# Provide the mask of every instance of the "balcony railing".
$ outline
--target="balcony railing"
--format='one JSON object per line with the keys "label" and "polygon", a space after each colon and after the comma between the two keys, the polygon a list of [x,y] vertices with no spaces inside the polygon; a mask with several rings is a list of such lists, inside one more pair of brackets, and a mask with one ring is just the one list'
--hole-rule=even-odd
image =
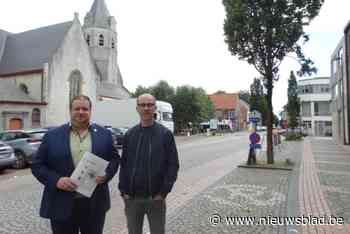
{"label": "balcony railing", "polygon": [[329,112],[316,112],[315,111],[314,116],[331,116],[331,112],[327,111]]}

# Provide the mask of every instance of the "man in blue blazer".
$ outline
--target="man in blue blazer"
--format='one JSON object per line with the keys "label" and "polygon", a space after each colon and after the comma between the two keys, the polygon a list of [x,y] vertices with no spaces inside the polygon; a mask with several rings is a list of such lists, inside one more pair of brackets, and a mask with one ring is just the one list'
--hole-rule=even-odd
{"label": "man in blue blazer", "polygon": [[[32,169],[33,175],[44,185],[44,189],[39,216],[50,219],[53,234],[78,234],[80,230],[80,234],[102,234],[105,220],[105,216],[110,207],[110,196],[108,183],[117,172],[119,163],[119,157],[118,152],[113,145],[112,135],[110,131],[98,125],[90,123],[91,113],[91,101],[87,96],[81,95],[74,98],[70,104],[70,113],[71,121],[46,133],[36,155],[33,160]],[[90,198],[85,197],[75,191],[77,184],[70,177],[82,156],[87,151],[92,153],[110,162],[109,163],[104,176],[96,176],[97,187]]]}

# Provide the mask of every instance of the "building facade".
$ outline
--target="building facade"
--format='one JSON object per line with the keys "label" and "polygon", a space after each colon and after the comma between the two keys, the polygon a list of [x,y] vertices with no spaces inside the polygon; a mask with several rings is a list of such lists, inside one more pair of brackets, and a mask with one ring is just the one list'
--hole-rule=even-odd
{"label": "building facade", "polygon": [[239,93],[227,93],[220,91],[210,95],[209,96],[214,105],[215,111],[215,118],[220,121],[227,122],[231,125],[230,126],[233,131],[238,131],[243,130],[247,128],[247,117],[249,109],[249,105],[245,102],[239,98]]}
{"label": "building facade", "polygon": [[330,84],[329,86],[330,78],[328,77],[315,77],[315,78],[299,80],[298,83],[298,96],[300,100],[300,114],[301,124],[308,135],[317,136],[332,136],[332,116],[330,110],[331,99]]}
{"label": "building facade", "polygon": [[94,0],[92,7],[85,17],[84,26],[80,23],[78,14],[75,13],[72,21],[61,23],[14,34],[0,29],[0,129],[12,129],[54,126],[61,124],[69,120],[69,103],[72,97],[81,94],[87,95],[91,98],[93,105],[99,100],[108,99],[122,99],[130,97],[128,90],[124,87],[117,60],[117,36],[114,17],[110,15],[104,0]]}
{"label": "building facade", "polygon": [[349,98],[350,90],[350,21],[345,28],[343,37],[338,44],[332,54],[330,64],[331,62],[331,80],[332,102],[333,133],[333,138],[337,143],[342,144],[350,144],[350,112],[349,108],[350,104],[350,96]]}
{"label": "building facade", "polygon": [[347,65],[346,67],[345,44],[345,38],[343,37],[332,54],[331,59],[331,76],[330,83],[332,102],[331,108],[332,112],[333,126],[333,138],[337,143],[342,144],[349,144],[349,133],[347,130],[346,123],[348,123],[348,93],[346,88],[347,84],[346,73]]}

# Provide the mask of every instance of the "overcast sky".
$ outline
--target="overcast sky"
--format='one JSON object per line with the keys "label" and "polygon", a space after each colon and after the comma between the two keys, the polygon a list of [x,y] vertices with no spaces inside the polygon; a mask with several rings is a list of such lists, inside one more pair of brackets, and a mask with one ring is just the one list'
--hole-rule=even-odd
{"label": "overcast sky", "polygon": [[[227,92],[236,92],[240,90],[248,90],[253,78],[259,76],[253,67],[231,55],[228,51],[223,37],[223,24],[225,13],[222,1],[218,0],[105,0],[110,13],[116,18],[117,22],[119,64],[126,88],[133,92],[138,85],[147,86],[153,85],[160,80],[165,80],[174,87],[187,84],[192,86],[204,88],[209,94],[221,89]],[[48,0],[12,0],[2,2],[0,10],[0,29],[15,33],[62,22],[72,20],[74,13],[78,11],[82,25],[85,14],[90,10],[93,0],[62,0],[58,1]],[[317,76],[330,76],[330,58],[331,54],[341,39],[343,30],[350,18],[350,2],[346,0],[332,0],[325,3],[319,16],[315,19],[307,30],[310,36],[310,40],[304,48],[307,56],[311,56],[319,70]],[[287,59],[281,64],[280,80],[275,85],[273,97],[274,112],[277,113],[287,101],[287,80],[291,69],[298,70],[298,63],[292,59]]]}

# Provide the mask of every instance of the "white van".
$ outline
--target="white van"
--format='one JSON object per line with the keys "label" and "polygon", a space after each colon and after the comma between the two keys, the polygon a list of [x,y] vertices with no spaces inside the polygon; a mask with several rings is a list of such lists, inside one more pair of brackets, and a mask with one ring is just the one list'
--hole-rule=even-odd
{"label": "white van", "polygon": [[[119,127],[130,128],[139,123],[140,119],[139,115],[136,110],[136,98],[130,98],[132,99],[116,100],[112,99],[100,101],[96,103],[92,110],[92,120],[98,124],[105,126]],[[156,101],[156,108],[155,117],[156,121],[163,125],[173,132],[174,132],[173,109],[170,103],[162,101]]]}
{"label": "white van", "polygon": [[156,107],[155,120],[161,124],[169,129],[173,134],[174,130],[173,113],[173,109],[171,104],[167,102],[161,101],[156,101]]}

